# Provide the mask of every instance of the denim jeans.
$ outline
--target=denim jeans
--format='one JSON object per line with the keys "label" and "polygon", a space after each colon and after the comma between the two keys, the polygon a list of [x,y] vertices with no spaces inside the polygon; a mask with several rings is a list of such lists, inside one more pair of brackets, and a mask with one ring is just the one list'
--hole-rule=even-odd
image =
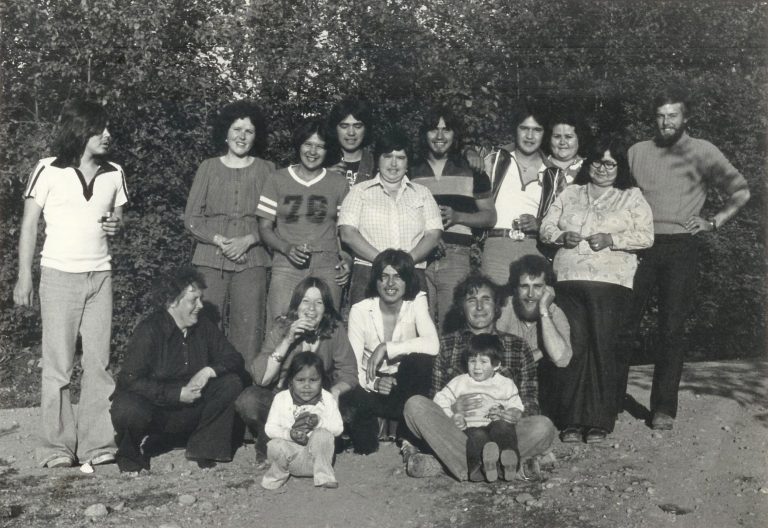
{"label": "denim jeans", "polygon": [[342,288],[336,283],[335,278],[338,271],[335,267],[340,263],[337,253],[333,252],[313,252],[310,264],[307,268],[298,268],[292,264],[283,255],[276,255],[273,261],[272,271],[267,299],[267,331],[271,330],[275,318],[287,312],[294,288],[305,278],[311,276],[322,279],[329,287],[335,308],[339,312]]}
{"label": "denim jeans", "polygon": [[235,409],[252,435],[255,440],[255,448],[258,458],[264,458],[267,456],[267,444],[269,440],[264,429],[274,397],[275,393],[272,389],[256,385],[252,385],[241,392],[235,403]]}
{"label": "denim jeans", "polygon": [[[457,480],[468,480],[467,453],[467,437],[435,402],[423,396],[413,396],[405,403],[404,416],[406,423],[413,434],[424,441]],[[521,418],[517,423],[515,429],[517,437],[520,461],[548,451],[555,437],[557,431],[551,421],[545,416],[536,415]]]}
{"label": "denim jeans", "polygon": [[265,305],[267,268],[260,266],[249,268],[238,272],[215,269],[207,266],[196,267],[204,276],[207,286],[205,293],[205,301],[211,303],[218,311],[222,322],[221,327],[226,330],[227,338],[245,360],[246,370],[260,350],[265,333]]}
{"label": "denim jeans", "polygon": [[330,432],[321,428],[313,430],[305,447],[294,442],[282,439],[276,439],[270,440],[267,446],[267,458],[271,465],[263,477],[261,484],[265,489],[277,489],[285,483],[290,475],[305,477],[313,476],[314,486],[321,486],[327,483],[336,481],[332,464],[335,446],[335,438]]}
{"label": "denim jeans", "polygon": [[[642,252],[633,286],[633,301],[625,326],[625,337],[636,344],[641,321],[649,300],[654,290],[658,285],[658,322],[661,341],[655,356],[655,364],[650,403],[651,412],[659,411],[676,418],[678,403],[678,390],[682,374],[685,354],[684,346],[684,325],[695,304],[698,269],[699,242],[694,235],[682,234],[656,236],[654,246]],[[623,361],[619,390],[621,399],[626,392],[626,380],[629,362],[628,358]]]}
{"label": "denim jeans", "polygon": [[438,329],[443,330],[446,317],[452,306],[454,289],[466,276],[470,271],[470,247],[454,244],[445,244],[445,255],[439,259],[430,261],[425,272],[427,290],[431,314],[438,324]]}
{"label": "denim jeans", "polygon": [[404,438],[410,439],[410,435],[403,423],[403,408],[406,401],[415,394],[425,395],[429,394],[434,357],[419,353],[412,353],[402,357],[395,378],[397,383],[389,394],[385,395],[374,391],[368,391],[358,386],[341,396],[340,401],[343,416],[348,416],[348,430],[356,454],[371,454],[379,449],[379,417],[398,422],[396,435],[399,439]]}
{"label": "denim jeans", "polygon": [[[67,456],[75,461],[86,462],[102,454],[115,452],[114,433],[109,414],[109,398],[114,390],[115,383],[108,369],[110,353],[112,306],[112,286],[111,271],[69,273],[42,266],[40,286],[41,314],[43,330],[42,347],[41,428],[41,442],[36,454],[39,464],[44,465],[56,457]],[[70,382],[74,364],[76,343],[78,332],[82,337],[82,355],[81,364],[83,369],[80,398],[76,417],[70,399]]]}
{"label": "denim jeans", "polygon": [[537,248],[537,243],[536,239],[527,238],[518,241],[505,237],[490,237],[485,240],[481,263],[482,272],[490,277],[493,281],[499,285],[507,285],[509,277],[509,268],[511,263],[523,256],[530,254],[537,255],[542,255]]}

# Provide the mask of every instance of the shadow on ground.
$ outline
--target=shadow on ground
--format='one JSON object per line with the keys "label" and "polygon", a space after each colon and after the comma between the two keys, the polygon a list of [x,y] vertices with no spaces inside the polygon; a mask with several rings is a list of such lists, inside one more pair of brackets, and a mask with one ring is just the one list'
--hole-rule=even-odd
{"label": "shadow on ground", "polygon": [[[695,394],[716,396],[733,400],[743,406],[752,405],[768,406],[768,361],[760,360],[739,360],[734,362],[729,361],[686,363],[683,373],[681,385],[681,390],[686,390]],[[631,369],[629,381],[630,385],[649,391],[651,387],[653,369],[652,365],[635,366]],[[768,413],[756,417],[768,427]]]}

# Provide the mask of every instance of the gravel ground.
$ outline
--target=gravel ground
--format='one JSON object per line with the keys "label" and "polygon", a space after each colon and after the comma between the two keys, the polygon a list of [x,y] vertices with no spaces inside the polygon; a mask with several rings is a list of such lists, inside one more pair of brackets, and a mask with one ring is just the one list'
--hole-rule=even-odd
{"label": "gravel ground", "polygon": [[297,526],[308,527],[503,527],[514,525],[533,527],[746,527],[765,528],[768,519],[768,363],[739,361],[698,363],[686,366],[679,416],[673,432],[651,432],[642,419],[650,385],[650,368],[633,367],[629,392],[638,403],[632,414],[622,413],[613,435],[602,445],[555,444],[556,466],[545,469],[540,482],[459,483],[446,476],[418,479],[406,477],[395,446],[385,443],[377,454],[364,457],[344,453],[337,457],[336,471],[341,488],[334,490],[314,489],[310,479],[292,479],[278,492],[267,492],[258,485],[263,471],[256,470],[252,446],[241,447],[232,463],[202,470],[184,460],[184,450],[174,450],[153,458],[153,470],[134,479],[121,476],[114,465],[97,467],[92,475],[76,469],[41,470],[33,465],[32,457],[38,408],[0,409],[0,527],[69,527],[92,526],[187,528],[196,526],[249,527]]}

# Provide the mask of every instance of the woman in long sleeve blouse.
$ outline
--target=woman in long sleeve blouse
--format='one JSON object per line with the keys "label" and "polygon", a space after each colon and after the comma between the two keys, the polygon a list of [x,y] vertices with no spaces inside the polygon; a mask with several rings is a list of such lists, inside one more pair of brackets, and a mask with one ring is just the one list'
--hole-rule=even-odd
{"label": "woman in long sleeve blouse", "polygon": [[374,259],[365,299],[352,306],[349,317],[348,336],[357,361],[359,385],[341,399],[342,408],[349,420],[349,430],[355,453],[368,454],[378,450],[379,418],[397,421],[397,435],[401,437],[407,430],[402,421],[402,412],[406,400],[415,394],[425,395],[429,393],[433,360],[439,349],[439,341],[436,328],[430,313],[426,294],[419,290],[413,259],[404,250],[386,249]]}
{"label": "woman in long sleeve blouse", "polygon": [[330,383],[329,393],[337,399],[357,385],[357,367],[355,357],[339,315],[334,306],[329,287],[322,279],[310,276],[302,280],[293,290],[286,313],[277,319],[269,333],[262,348],[250,364],[246,366],[250,371],[255,383],[242,392],[235,405],[237,411],[256,440],[257,461],[266,461],[267,438],[264,428],[274,396],[280,390],[285,388],[285,381],[292,359],[301,352],[311,352],[321,357]]}
{"label": "woman in long sleeve blouse", "polygon": [[265,125],[261,112],[253,102],[239,101],[224,107],[217,117],[212,134],[214,143],[227,145],[224,155],[203,161],[196,174],[185,209],[185,226],[197,242],[192,262],[203,275],[207,285],[205,297],[217,310],[230,341],[244,358],[246,365],[250,363],[263,342],[267,268],[270,264],[270,257],[260,240],[256,210],[262,187],[268,175],[275,170],[274,164],[255,156],[265,147]]}
{"label": "woman in long sleeve blouse", "polygon": [[571,327],[573,358],[567,367],[556,370],[554,382],[558,401],[555,420],[562,429],[561,439],[566,442],[585,441],[589,443],[602,441],[613,429],[617,413],[617,381],[624,366],[617,363],[618,330],[630,295],[638,258],[633,251],[649,247],[653,244],[653,227],[651,210],[629,171],[625,148],[617,141],[602,137],[592,149],[572,185],[567,187],[554,201],[542,223],[540,235],[543,242],[559,246],[553,265],[558,278],[556,290],[558,304],[568,317]]}

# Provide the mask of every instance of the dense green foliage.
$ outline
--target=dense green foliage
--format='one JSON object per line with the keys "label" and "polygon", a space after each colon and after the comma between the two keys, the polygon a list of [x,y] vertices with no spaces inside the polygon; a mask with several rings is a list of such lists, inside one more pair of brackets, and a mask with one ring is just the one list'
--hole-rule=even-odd
{"label": "dense green foliage", "polygon": [[[325,113],[333,102],[350,93],[363,93],[375,104],[380,123],[396,121],[414,133],[422,110],[435,101],[447,101],[464,113],[473,141],[498,144],[509,138],[508,116],[519,99],[537,97],[555,106],[577,106],[588,112],[593,128],[618,130],[634,141],[651,135],[647,106],[655,89],[673,79],[688,84],[697,104],[691,124],[692,134],[715,142],[748,179],[754,196],[745,210],[715,237],[707,237],[702,286],[688,329],[694,357],[735,357],[765,353],[765,145],[768,110],[765,36],[768,32],[766,2],[739,0],[643,0],[634,2],[610,0],[432,0],[186,0],[10,0],[2,17],[0,53],[2,60],[2,99],[0,105],[0,246],[4,261],[0,273],[0,337],[7,347],[19,348],[39,342],[39,314],[12,307],[22,187],[36,159],[50,154],[50,137],[63,101],[83,94],[105,103],[113,117],[114,159],[126,167],[131,200],[125,233],[114,241],[115,285],[114,354],[119,354],[137,320],[148,311],[148,285],[160,270],[189,261],[193,244],[182,228],[182,213],[192,176],[200,161],[216,152],[207,134],[210,115],[224,103],[245,96],[261,101],[270,119],[270,158],[282,164],[289,155],[289,131],[302,116]],[[714,192],[710,206],[716,208],[721,198]]]}

